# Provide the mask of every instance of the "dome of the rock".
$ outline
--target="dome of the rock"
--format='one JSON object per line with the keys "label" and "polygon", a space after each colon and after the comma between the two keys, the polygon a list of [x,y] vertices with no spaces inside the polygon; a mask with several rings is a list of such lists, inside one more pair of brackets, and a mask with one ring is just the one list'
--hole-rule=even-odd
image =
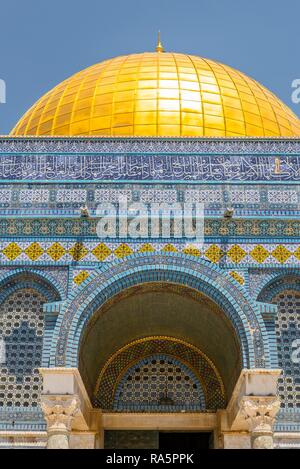
{"label": "dome of the rock", "polygon": [[150,136],[165,137],[169,136],[188,137],[217,136],[239,137],[246,136],[279,137],[300,136],[300,122],[296,115],[270,91],[253,79],[230,67],[214,61],[195,56],[177,53],[156,52],[122,56],[103,61],[75,74],[56,86],[37,101],[23,116],[10,134],[16,136],[30,135],[35,136]]}

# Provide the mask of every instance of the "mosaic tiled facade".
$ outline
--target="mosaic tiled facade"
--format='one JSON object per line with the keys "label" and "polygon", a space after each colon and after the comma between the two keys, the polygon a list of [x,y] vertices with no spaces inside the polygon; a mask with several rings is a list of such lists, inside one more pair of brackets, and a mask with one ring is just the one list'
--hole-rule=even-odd
{"label": "mosaic tiled facade", "polygon": [[[44,431],[45,424],[40,407],[41,380],[37,371],[39,367],[78,367],[84,334],[98,311],[105,310],[131,287],[138,290],[148,283],[177,285],[208,298],[224,312],[236,335],[243,368],[283,368],[278,387],[281,405],[276,424],[279,431],[300,432],[300,382],[297,350],[299,338],[300,244],[300,200],[299,191],[300,169],[300,143],[298,139],[256,139],[86,138],[1,138],[0,143],[0,337],[6,344],[5,362],[1,363],[0,390],[0,430]],[[216,367],[212,356],[208,357],[185,337],[171,337],[163,330],[161,336],[131,338],[112,349],[97,372],[97,387],[84,376],[87,390],[92,389],[93,406],[117,412],[172,412],[177,411],[206,412],[226,407],[228,400],[222,380],[223,370]],[[171,234],[168,238],[152,238],[147,231],[138,239],[115,237],[100,240],[97,235],[97,206],[102,203],[116,203],[120,198],[128,202],[159,203],[204,203],[204,245],[193,244]],[[223,216],[228,208],[233,209],[230,217]]]}

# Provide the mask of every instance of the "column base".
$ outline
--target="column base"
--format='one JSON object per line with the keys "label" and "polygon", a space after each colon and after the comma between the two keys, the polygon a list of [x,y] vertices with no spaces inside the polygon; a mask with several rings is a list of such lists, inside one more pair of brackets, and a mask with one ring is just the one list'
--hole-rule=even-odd
{"label": "column base", "polygon": [[273,435],[271,434],[262,434],[258,435],[252,435],[252,448],[255,449],[273,449],[274,447]]}

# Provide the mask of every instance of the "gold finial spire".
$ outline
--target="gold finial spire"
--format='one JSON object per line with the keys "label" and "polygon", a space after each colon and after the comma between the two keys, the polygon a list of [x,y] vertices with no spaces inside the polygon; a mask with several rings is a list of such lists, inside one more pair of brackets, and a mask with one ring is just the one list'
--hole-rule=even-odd
{"label": "gold finial spire", "polygon": [[158,40],[156,48],[156,52],[164,52],[164,49],[161,42],[160,31],[158,31]]}

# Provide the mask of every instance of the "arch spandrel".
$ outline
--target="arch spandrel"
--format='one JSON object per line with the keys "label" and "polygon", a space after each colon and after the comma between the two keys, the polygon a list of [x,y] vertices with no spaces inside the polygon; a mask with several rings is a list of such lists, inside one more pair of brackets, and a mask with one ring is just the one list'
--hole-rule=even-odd
{"label": "arch spandrel", "polygon": [[257,301],[262,302],[272,302],[272,298],[278,293],[282,290],[287,289],[292,289],[300,291],[300,269],[281,269],[280,271],[272,272],[267,276],[257,292]]}
{"label": "arch spandrel", "polygon": [[18,282],[21,280],[33,285],[37,288],[42,288],[46,297],[48,301],[60,301],[65,297],[65,293],[57,281],[51,276],[47,272],[43,272],[33,269],[22,268],[18,268],[13,270],[8,270],[0,275],[0,296],[3,290],[3,293],[8,285],[15,284],[18,288]]}

